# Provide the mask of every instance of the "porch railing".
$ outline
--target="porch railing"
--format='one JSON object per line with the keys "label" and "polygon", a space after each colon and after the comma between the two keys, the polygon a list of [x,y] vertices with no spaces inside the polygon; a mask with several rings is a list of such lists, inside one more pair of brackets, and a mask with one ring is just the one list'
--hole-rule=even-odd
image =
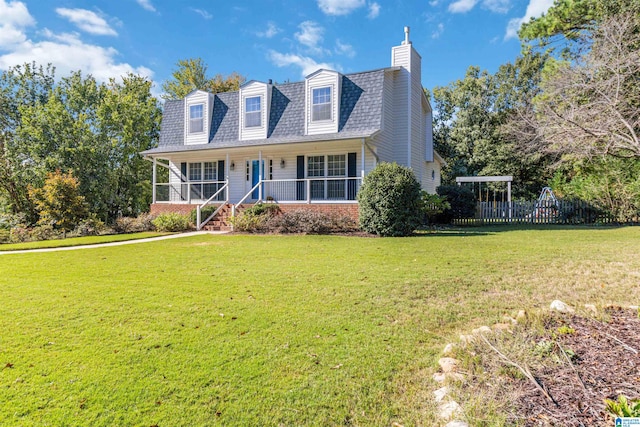
{"label": "porch railing", "polygon": [[160,203],[164,202],[175,203],[187,203],[204,201],[209,199],[216,193],[219,201],[223,201],[224,197],[219,190],[224,186],[227,185],[227,181],[192,181],[181,183],[156,183],[156,190],[155,192],[156,198],[153,203]]}
{"label": "porch railing", "polygon": [[358,192],[360,188],[362,179],[360,177],[346,178],[343,177],[339,178],[317,178],[297,179],[267,180],[263,181],[262,194],[262,200],[272,200],[279,203],[302,203],[335,202],[346,202],[355,201]]}
{"label": "porch railing", "polygon": [[[221,188],[202,204],[196,207],[196,220],[197,230],[199,230],[207,223],[218,214],[218,212],[229,202],[228,179]],[[219,201],[222,191],[226,195],[224,201],[219,205],[215,211],[211,214],[203,221],[201,219],[201,215],[202,209],[206,207],[209,204],[213,203],[213,201]]]}

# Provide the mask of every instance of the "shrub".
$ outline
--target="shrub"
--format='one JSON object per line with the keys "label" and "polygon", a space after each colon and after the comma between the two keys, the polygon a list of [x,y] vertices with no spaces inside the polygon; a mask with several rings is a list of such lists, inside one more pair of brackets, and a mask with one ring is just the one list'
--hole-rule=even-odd
{"label": "shrub", "polygon": [[156,229],[159,231],[175,232],[188,230],[192,228],[188,217],[177,213],[162,213],[155,218],[152,222]]}
{"label": "shrub", "polygon": [[67,231],[71,230],[83,219],[87,216],[88,212],[84,197],[79,194],[79,182],[70,172],[66,174],[62,173],[59,170],[54,173],[49,173],[42,188],[29,188],[29,195],[34,201],[37,210],[39,214],[38,225],[51,225],[53,228]]}
{"label": "shrub", "polygon": [[63,235],[58,232],[50,225],[40,225],[30,229],[28,232],[28,240],[33,241],[38,241],[58,239],[63,238]]}
{"label": "shrub", "polygon": [[104,233],[107,229],[104,223],[100,220],[94,215],[90,215],[87,219],[84,220],[69,234],[77,237],[98,235]]}
{"label": "shrub", "polygon": [[246,209],[236,216],[231,219],[235,231],[252,232],[258,232],[265,231],[267,222],[273,217],[278,215],[280,212],[279,206],[275,204],[265,204],[259,203]]}
{"label": "shrub", "polygon": [[362,187],[358,195],[359,207],[360,227],[365,231],[383,236],[404,236],[411,235],[421,222],[421,191],[420,186],[411,169],[394,163],[380,163],[364,178]]}
{"label": "shrub", "polygon": [[0,228],[0,244],[10,242],[11,234],[9,230],[7,229]]}
{"label": "shrub", "polygon": [[425,191],[422,191],[422,208],[426,225],[432,227],[437,223],[437,219],[443,212],[451,207],[450,203],[446,199],[446,197],[435,194],[430,194]]}
{"label": "shrub", "polygon": [[0,229],[9,230],[15,227],[22,226],[22,227],[26,226],[27,222],[26,215],[22,213],[14,214],[4,213],[0,215]]}
{"label": "shrub", "polygon": [[154,226],[153,221],[155,218],[155,216],[149,213],[144,213],[136,217],[121,217],[117,219],[114,226],[114,230],[118,233],[132,233],[137,232],[150,231],[154,230]]}
{"label": "shrub", "polygon": [[357,224],[351,217],[338,215],[328,215],[320,212],[302,209],[290,211],[273,217],[264,225],[268,231],[282,233],[325,234],[335,232],[351,232],[357,230]]}
{"label": "shrub", "polygon": [[[201,221],[203,221],[211,215],[217,208],[217,206],[213,205],[208,205],[201,209]],[[190,213],[190,217],[189,217],[192,224],[196,224],[197,220],[197,209],[193,209]]]}
{"label": "shrub", "polygon": [[467,218],[471,218],[475,216],[476,204],[476,198],[472,191],[468,188],[456,185],[446,185],[440,186],[436,190],[438,195],[445,197],[451,208],[445,209],[443,213],[437,216],[436,221],[440,223],[451,223],[453,219]]}

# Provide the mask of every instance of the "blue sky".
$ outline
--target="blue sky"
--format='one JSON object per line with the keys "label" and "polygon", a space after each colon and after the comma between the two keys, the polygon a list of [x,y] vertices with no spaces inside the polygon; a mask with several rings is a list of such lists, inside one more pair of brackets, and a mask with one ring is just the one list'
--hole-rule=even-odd
{"label": "blue sky", "polygon": [[0,0],[0,69],[32,61],[56,64],[59,76],[66,75],[72,70],[80,70],[102,81],[130,72],[142,74],[155,81],[155,94],[160,94],[160,84],[170,77],[178,59],[200,57],[209,65],[209,72],[227,74],[236,71],[252,80],[297,81],[318,68],[328,68],[348,73],[390,66],[390,49],[404,39],[403,26],[411,26],[411,41],[423,58],[422,83],[429,89],[463,77],[468,66],[475,65],[493,72],[502,63],[513,60],[521,49],[515,33],[521,22],[546,11],[554,0],[238,0],[234,1],[206,0]]}

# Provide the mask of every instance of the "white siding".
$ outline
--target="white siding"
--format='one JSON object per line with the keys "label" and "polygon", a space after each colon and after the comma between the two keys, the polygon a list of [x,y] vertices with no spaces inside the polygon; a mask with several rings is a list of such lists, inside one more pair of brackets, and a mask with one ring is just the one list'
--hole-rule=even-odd
{"label": "white siding", "polygon": [[[185,99],[185,110],[184,114],[185,120],[185,127],[184,132],[185,136],[184,140],[186,145],[197,144],[204,144],[208,143],[209,130],[211,113],[211,96],[206,92],[198,90],[188,95]],[[190,106],[196,105],[201,104],[203,105],[203,131],[196,133],[189,133],[189,116]]]}
{"label": "white siding", "polygon": [[426,172],[421,182],[422,188],[426,191],[431,194],[436,194],[436,189],[441,183],[441,167],[440,162],[434,161],[432,162],[424,162],[424,167]]}
{"label": "white siding", "polygon": [[395,122],[396,118],[395,116],[394,95],[394,91],[395,81],[398,71],[385,72],[383,84],[383,94],[382,121],[381,132],[372,140],[371,145],[377,148],[377,153],[381,162],[394,162],[394,142],[397,138],[395,134],[396,130]]}
{"label": "white siding", "polygon": [[[305,113],[305,121],[306,133],[309,135],[330,133],[334,133],[338,132],[339,118],[339,104],[341,93],[341,83],[340,74],[334,71],[326,70],[319,70],[319,71],[307,77],[306,82]],[[313,89],[323,88],[330,87],[331,89],[332,116],[331,120],[312,121],[312,111]]]}
{"label": "white siding", "polygon": [[[239,134],[241,140],[264,139],[267,137],[269,110],[271,91],[270,85],[259,82],[250,82],[243,86],[239,92]],[[245,127],[245,99],[260,96],[261,116],[261,126],[257,127]]]}

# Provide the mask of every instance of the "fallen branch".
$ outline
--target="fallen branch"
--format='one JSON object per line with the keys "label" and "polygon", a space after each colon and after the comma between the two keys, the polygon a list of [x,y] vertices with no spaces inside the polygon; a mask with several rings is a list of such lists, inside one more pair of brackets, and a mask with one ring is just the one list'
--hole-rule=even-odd
{"label": "fallen branch", "polygon": [[525,367],[523,367],[512,361],[491,344],[484,336],[485,335],[480,334],[480,336],[491,349],[499,355],[503,363],[514,367],[520,370],[548,400],[558,407],[558,404],[553,398],[541,385],[528,369]]}
{"label": "fallen branch", "polygon": [[587,388],[585,384],[581,378],[574,365],[561,345],[560,342],[556,342],[556,343],[565,357],[581,384],[584,390],[587,391]]}
{"label": "fallen branch", "polygon": [[604,334],[608,337],[619,343],[621,346],[630,351],[634,353],[634,354],[638,354],[638,350],[637,350],[634,348],[625,343],[616,337],[608,333],[603,331]]}

